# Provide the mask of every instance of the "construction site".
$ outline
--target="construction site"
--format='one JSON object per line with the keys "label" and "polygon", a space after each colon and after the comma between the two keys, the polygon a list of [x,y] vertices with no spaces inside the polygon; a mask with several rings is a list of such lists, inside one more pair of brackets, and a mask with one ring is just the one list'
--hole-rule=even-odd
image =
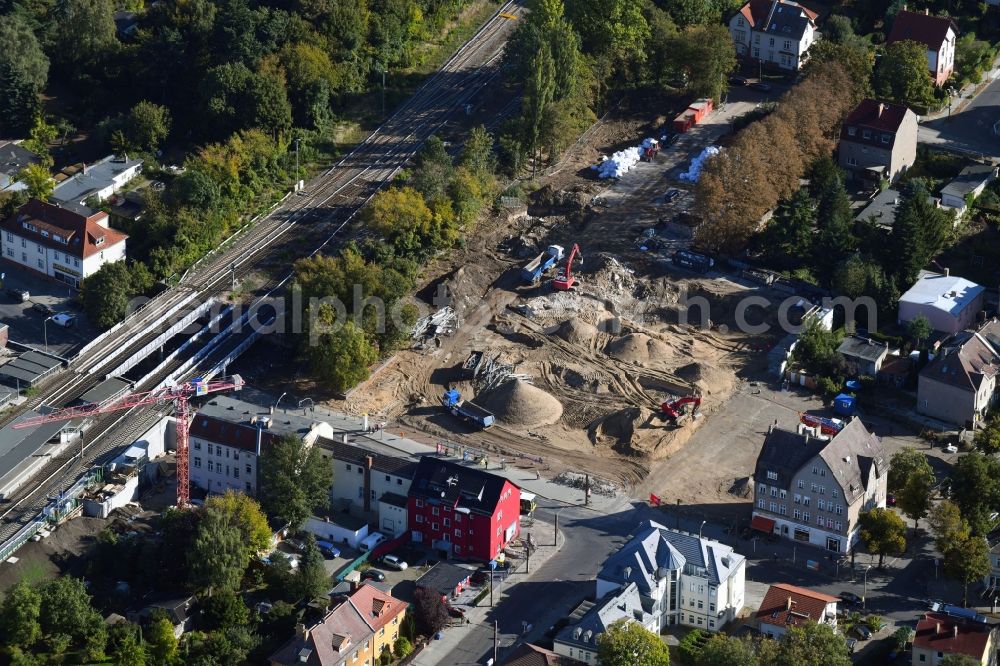
{"label": "construction site", "polygon": [[[591,167],[619,148],[639,144],[656,126],[635,120],[599,123],[560,165],[538,179],[539,188],[519,202],[511,202],[470,236],[468,246],[428,269],[426,282],[418,297],[429,314],[412,349],[401,351],[335,408],[398,423],[442,441],[479,448],[496,457],[530,461],[545,477],[573,471],[628,491],[638,487],[653,465],[680,452],[694,433],[709,424],[741,384],[765,371],[764,351],[774,339],[737,332],[733,318],[736,301],[747,294],[780,297],[705,266],[678,261],[690,244],[690,235],[675,221],[693,200],[692,184],[680,178],[696,155],[722,132],[726,118],[709,119],[668,149],[648,152],[624,174],[609,180],[600,179]],[[703,297],[710,307],[685,309],[686,300]],[[775,308],[760,308],[757,321],[774,314]]]}

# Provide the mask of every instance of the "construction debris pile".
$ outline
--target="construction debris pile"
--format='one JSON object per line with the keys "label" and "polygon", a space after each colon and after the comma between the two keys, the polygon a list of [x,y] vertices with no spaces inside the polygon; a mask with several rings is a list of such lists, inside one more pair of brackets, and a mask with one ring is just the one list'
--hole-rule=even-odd
{"label": "construction debris pile", "polygon": [[630,147],[620,151],[616,152],[611,156],[592,168],[597,170],[599,179],[620,178],[639,162],[641,155],[640,148],[636,147]]}
{"label": "construction debris pile", "polygon": [[692,161],[687,171],[677,177],[682,181],[694,183],[698,182],[705,161],[715,155],[719,154],[720,150],[717,146],[708,146],[699,153]]}
{"label": "construction debris pile", "polygon": [[476,396],[482,405],[491,411],[502,424],[523,428],[532,428],[557,423],[562,416],[563,406],[557,399],[545,391],[519,379],[514,379],[503,384],[484,396]]}

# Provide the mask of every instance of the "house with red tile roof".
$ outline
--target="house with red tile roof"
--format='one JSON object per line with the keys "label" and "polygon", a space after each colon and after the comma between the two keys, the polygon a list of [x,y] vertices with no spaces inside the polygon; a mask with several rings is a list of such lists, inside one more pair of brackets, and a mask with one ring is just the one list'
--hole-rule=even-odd
{"label": "house with red tile roof", "polygon": [[0,251],[5,262],[52,278],[76,288],[87,277],[98,271],[104,264],[122,261],[126,258],[127,235],[109,227],[109,215],[101,210],[83,212],[32,198],[0,224]]}
{"label": "house with red tile roof", "polygon": [[838,151],[838,163],[853,178],[878,183],[883,179],[893,182],[914,163],[916,156],[917,134],[917,116],[906,106],[882,102],[872,99],[865,99],[849,114],[842,126]]}
{"label": "house with red tile roof", "polygon": [[912,666],[937,666],[948,655],[965,655],[984,665],[996,664],[997,630],[996,625],[981,621],[976,617],[959,617],[943,613],[929,612],[919,620],[913,640]]}
{"label": "house with red tile roof", "polygon": [[791,627],[800,626],[809,622],[836,626],[838,598],[809,589],[787,584],[775,584],[770,586],[756,615],[759,632],[774,638],[781,638]]}
{"label": "house with red tile roof", "polygon": [[729,28],[738,57],[754,62],[773,66],[785,70],[795,71],[801,68],[807,60],[807,51],[816,39],[816,13],[793,0],[750,0],[729,20]]}
{"label": "house with red tile roof", "polygon": [[915,12],[904,9],[897,14],[886,42],[887,46],[902,41],[915,41],[925,46],[929,72],[936,86],[942,86],[953,74],[958,30],[954,22],[948,17],[931,16],[926,8],[923,12]]}

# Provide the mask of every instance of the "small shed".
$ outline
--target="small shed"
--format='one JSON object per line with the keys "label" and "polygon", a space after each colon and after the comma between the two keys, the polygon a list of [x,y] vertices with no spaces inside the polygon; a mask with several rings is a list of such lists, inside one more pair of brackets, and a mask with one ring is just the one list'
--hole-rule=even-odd
{"label": "small shed", "polygon": [[833,410],[837,415],[849,416],[853,415],[856,405],[856,397],[847,394],[841,393],[834,398],[834,403]]}
{"label": "small shed", "polygon": [[416,580],[416,587],[425,589],[434,590],[440,593],[442,597],[449,598],[459,595],[469,584],[473,571],[447,562],[439,562]]}

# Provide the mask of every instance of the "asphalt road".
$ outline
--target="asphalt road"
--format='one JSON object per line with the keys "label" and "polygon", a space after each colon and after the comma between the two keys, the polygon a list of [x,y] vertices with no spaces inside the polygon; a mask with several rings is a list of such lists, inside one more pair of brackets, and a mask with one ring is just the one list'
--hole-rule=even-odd
{"label": "asphalt road", "polygon": [[991,83],[960,112],[924,123],[918,128],[918,142],[923,143],[941,145],[948,148],[979,154],[987,158],[1000,158],[1000,135],[995,134],[993,130],[994,124],[1000,121],[1000,77]]}

